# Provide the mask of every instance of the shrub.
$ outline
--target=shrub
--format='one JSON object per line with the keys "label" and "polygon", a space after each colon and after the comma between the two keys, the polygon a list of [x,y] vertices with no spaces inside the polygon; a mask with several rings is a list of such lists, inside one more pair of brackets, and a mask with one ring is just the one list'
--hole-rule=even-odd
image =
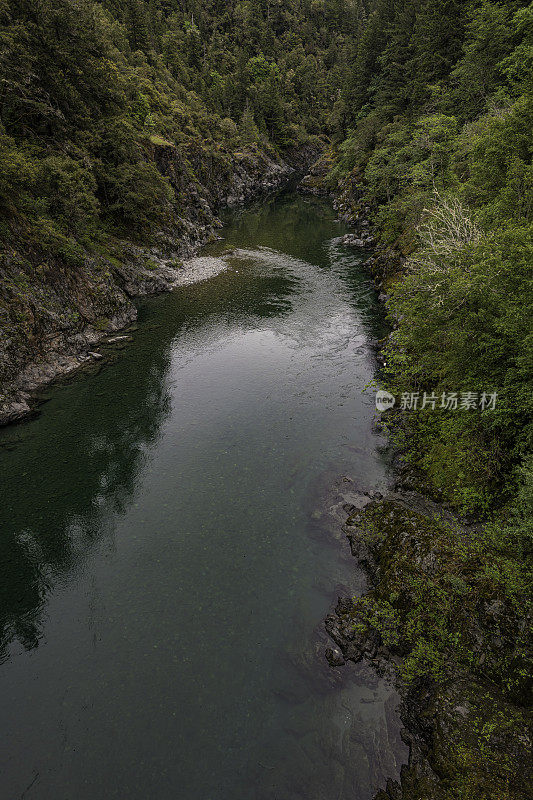
{"label": "shrub", "polygon": [[174,198],[174,193],[167,179],[161,175],[153,163],[140,162],[135,164],[122,164],[110,172],[108,177],[107,192],[110,202],[107,210],[114,220],[123,227],[144,234],[150,231],[154,225],[161,224],[168,212],[169,205]]}

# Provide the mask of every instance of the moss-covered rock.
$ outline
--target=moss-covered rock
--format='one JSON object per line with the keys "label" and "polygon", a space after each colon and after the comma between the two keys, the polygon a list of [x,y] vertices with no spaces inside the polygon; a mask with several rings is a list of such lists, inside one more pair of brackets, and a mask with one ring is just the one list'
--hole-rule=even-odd
{"label": "moss-covered rock", "polygon": [[413,492],[392,494],[380,501],[372,501],[349,517],[344,528],[353,552],[372,579],[370,591],[361,598],[340,598],[335,614],[326,619],[326,629],[346,659],[370,658],[380,670],[394,671],[402,696],[401,715],[410,749],[409,763],[402,771],[401,786],[390,785],[378,795],[379,800],[523,800],[531,796],[533,773],[531,766],[532,722],[523,652],[532,651],[527,632],[529,617],[527,596],[521,595],[525,585],[514,574],[506,582],[494,577],[499,555],[481,526],[466,526],[453,517],[449,511]]}

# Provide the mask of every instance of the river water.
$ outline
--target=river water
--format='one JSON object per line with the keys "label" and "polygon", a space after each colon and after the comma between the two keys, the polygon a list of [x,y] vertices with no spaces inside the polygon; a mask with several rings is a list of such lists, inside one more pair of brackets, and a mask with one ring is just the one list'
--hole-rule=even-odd
{"label": "river water", "polygon": [[332,512],[353,485],[370,490],[385,486],[386,470],[378,437],[372,432],[373,394],[365,389],[375,369],[368,341],[381,334],[379,311],[359,254],[338,239],[345,232],[326,203],[287,192],[232,216],[219,241],[203,253],[217,259],[225,248],[236,248],[219,275],[141,304],[133,341],[93,375],[80,376],[51,390],[38,418],[0,431],[0,663],[0,797],[48,800],[249,800],[368,800],[388,776],[395,776],[407,753],[399,738],[395,693],[367,667],[350,665],[332,671],[324,659],[323,619],[341,592],[360,593],[365,585]]}

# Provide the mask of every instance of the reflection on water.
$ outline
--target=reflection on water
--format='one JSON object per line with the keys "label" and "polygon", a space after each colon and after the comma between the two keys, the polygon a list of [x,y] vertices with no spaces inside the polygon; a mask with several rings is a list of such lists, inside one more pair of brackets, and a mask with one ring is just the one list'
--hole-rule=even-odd
{"label": "reflection on water", "polygon": [[[0,620],[2,639],[0,658],[5,657],[6,647],[16,638],[27,648],[36,647],[40,637],[40,609],[48,591],[78,566],[93,544],[105,536],[109,515],[122,515],[135,495],[137,478],[150,447],[156,440],[161,423],[169,408],[169,397],[162,380],[169,359],[156,357],[147,370],[122,375],[124,382],[113,399],[96,385],[64,390],[58,405],[33,423],[2,430],[0,455],[2,492],[0,552],[2,579],[0,586]],[[70,398],[77,404],[72,407],[67,406]]]}
{"label": "reflection on water", "polygon": [[357,256],[339,241],[342,231],[326,204],[287,194],[231,217],[224,241],[208,248],[210,258],[232,248],[228,269],[203,282],[142,304],[133,343],[101,371],[52,390],[40,416],[29,423],[0,431],[0,546],[1,706],[5,744],[0,762],[0,793],[4,797],[77,798],[287,799],[370,798],[383,778],[395,774],[405,753],[398,736],[394,692],[363,666],[331,670],[325,662],[322,620],[340,592],[361,592],[362,580],[339,533],[338,518],[325,512],[340,474],[349,474],[363,489],[383,485],[385,472],[371,428],[372,397],[362,392],[374,369],[366,341],[381,333],[373,296]]}

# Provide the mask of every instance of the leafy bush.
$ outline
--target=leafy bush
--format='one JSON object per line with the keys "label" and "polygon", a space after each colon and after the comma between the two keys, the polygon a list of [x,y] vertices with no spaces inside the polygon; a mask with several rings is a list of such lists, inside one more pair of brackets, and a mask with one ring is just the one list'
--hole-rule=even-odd
{"label": "leafy bush", "polygon": [[496,499],[508,472],[524,455],[531,443],[532,398],[528,388],[529,359],[532,344],[531,323],[533,316],[530,267],[533,260],[532,227],[507,227],[496,233],[483,234],[457,199],[441,198],[419,229],[420,247],[407,263],[405,276],[395,284],[389,306],[392,314],[401,320],[387,351],[388,385],[398,393],[420,390],[435,391],[438,396],[443,392],[498,393],[496,410],[430,412],[411,413],[405,423],[417,431],[418,453],[416,460],[428,473],[436,486],[465,509],[487,506],[488,498]]}
{"label": "leafy bush", "polygon": [[69,157],[61,156],[48,156],[39,162],[39,167],[35,182],[35,191],[46,200],[46,210],[51,217],[59,221],[67,229],[80,233],[96,220],[99,208],[99,204],[95,196],[96,188],[96,181],[92,171],[82,164]]}
{"label": "leafy bush", "polygon": [[144,234],[163,221],[169,210],[168,206],[175,194],[168,182],[156,168],[154,164],[143,162],[135,164],[123,164],[108,173],[106,194],[109,199],[108,214],[121,226]]}

